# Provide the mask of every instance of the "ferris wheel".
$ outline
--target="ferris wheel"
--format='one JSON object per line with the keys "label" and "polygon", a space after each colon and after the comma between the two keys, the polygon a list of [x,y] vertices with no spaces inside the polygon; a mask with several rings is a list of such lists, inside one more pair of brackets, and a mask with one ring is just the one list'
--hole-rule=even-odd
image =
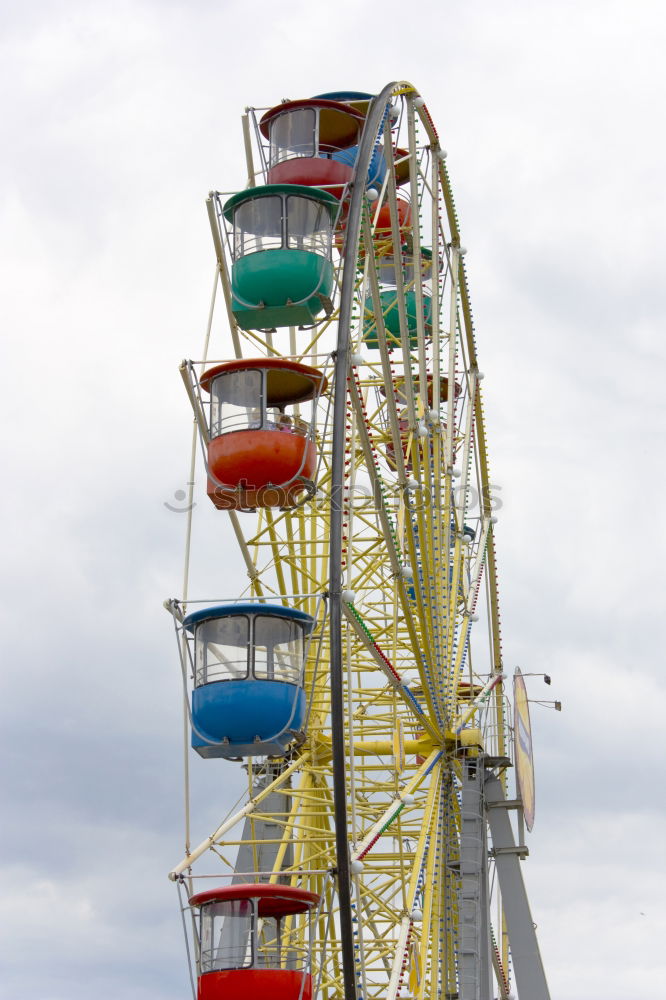
{"label": "ferris wheel", "polygon": [[248,576],[221,582],[219,599],[200,601],[188,581],[181,596],[168,602],[178,638],[191,751],[208,761],[216,789],[226,768],[246,768],[247,795],[212,831],[190,841],[169,875],[179,887],[197,1000],[267,995],[278,1000],[436,998],[545,1000],[549,996],[519,864],[527,849],[516,838],[508,810],[523,814],[520,793],[509,794],[513,739],[501,650],[491,494],[479,370],[459,229],[443,150],[424,100],[410,83],[393,83],[376,95],[341,91],[247,111],[242,120],[248,185],[241,191],[211,193],[207,202],[228,336],[180,368],[195,420],[207,495],[238,548]]}

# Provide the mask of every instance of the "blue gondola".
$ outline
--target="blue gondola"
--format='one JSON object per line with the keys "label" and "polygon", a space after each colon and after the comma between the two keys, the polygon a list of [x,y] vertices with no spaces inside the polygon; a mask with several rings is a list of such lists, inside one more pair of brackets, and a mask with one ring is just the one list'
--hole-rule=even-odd
{"label": "blue gondola", "polygon": [[[315,95],[315,99],[325,99],[346,104],[366,115],[374,95],[357,91],[336,91]],[[368,173],[367,186],[379,190],[384,180],[386,172],[386,166],[379,145],[375,150]],[[408,151],[403,149],[396,149],[395,154],[398,161],[396,165],[396,182],[398,186],[405,183],[409,177]],[[344,151],[332,154],[332,158],[339,163],[354,165],[359,147],[355,146]]]}
{"label": "blue gondola", "polygon": [[313,618],[301,611],[278,605],[240,603],[200,609],[186,616],[183,621],[194,679],[192,698],[192,746],[203,758],[228,758],[248,756],[283,756],[289,746],[300,734],[305,721],[306,707],[303,679],[306,641],[314,626]]}

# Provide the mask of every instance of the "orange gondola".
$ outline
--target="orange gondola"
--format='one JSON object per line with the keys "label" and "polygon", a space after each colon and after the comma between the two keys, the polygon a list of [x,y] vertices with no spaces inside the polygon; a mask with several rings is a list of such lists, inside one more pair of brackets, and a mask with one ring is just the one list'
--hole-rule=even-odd
{"label": "orange gondola", "polygon": [[218,365],[201,375],[200,386],[211,395],[210,404],[208,459],[208,495],[218,509],[252,510],[261,507],[292,508],[314,492],[316,457],[313,423],[314,404],[328,383],[321,371],[302,364],[278,358],[235,359]]}

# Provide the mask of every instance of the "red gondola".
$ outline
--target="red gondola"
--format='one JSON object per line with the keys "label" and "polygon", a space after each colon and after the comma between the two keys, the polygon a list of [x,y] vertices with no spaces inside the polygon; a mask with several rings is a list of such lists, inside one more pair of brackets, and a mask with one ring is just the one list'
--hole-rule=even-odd
{"label": "red gondola", "polygon": [[270,141],[268,183],[311,185],[327,189],[339,198],[353,175],[353,165],[336,160],[336,154],[357,144],[364,119],[363,113],[343,103],[325,99],[307,99],[283,103],[266,112],[260,122],[260,131]]}
{"label": "red gondola", "polygon": [[196,1000],[311,1000],[312,914],[320,899],[317,894],[294,887],[271,884],[240,884],[208,890],[192,896],[189,901],[191,906],[199,909],[197,961],[198,990]]}

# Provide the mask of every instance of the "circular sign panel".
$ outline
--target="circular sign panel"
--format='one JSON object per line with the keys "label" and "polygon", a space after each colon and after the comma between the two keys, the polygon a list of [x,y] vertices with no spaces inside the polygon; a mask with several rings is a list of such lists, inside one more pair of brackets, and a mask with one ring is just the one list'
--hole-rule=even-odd
{"label": "circular sign panel", "polygon": [[524,679],[518,667],[514,675],[514,728],[515,762],[518,788],[522,802],[526,828],[531,831],[534,823],[535,803],[535,786],[532,741],[527,692]]}

